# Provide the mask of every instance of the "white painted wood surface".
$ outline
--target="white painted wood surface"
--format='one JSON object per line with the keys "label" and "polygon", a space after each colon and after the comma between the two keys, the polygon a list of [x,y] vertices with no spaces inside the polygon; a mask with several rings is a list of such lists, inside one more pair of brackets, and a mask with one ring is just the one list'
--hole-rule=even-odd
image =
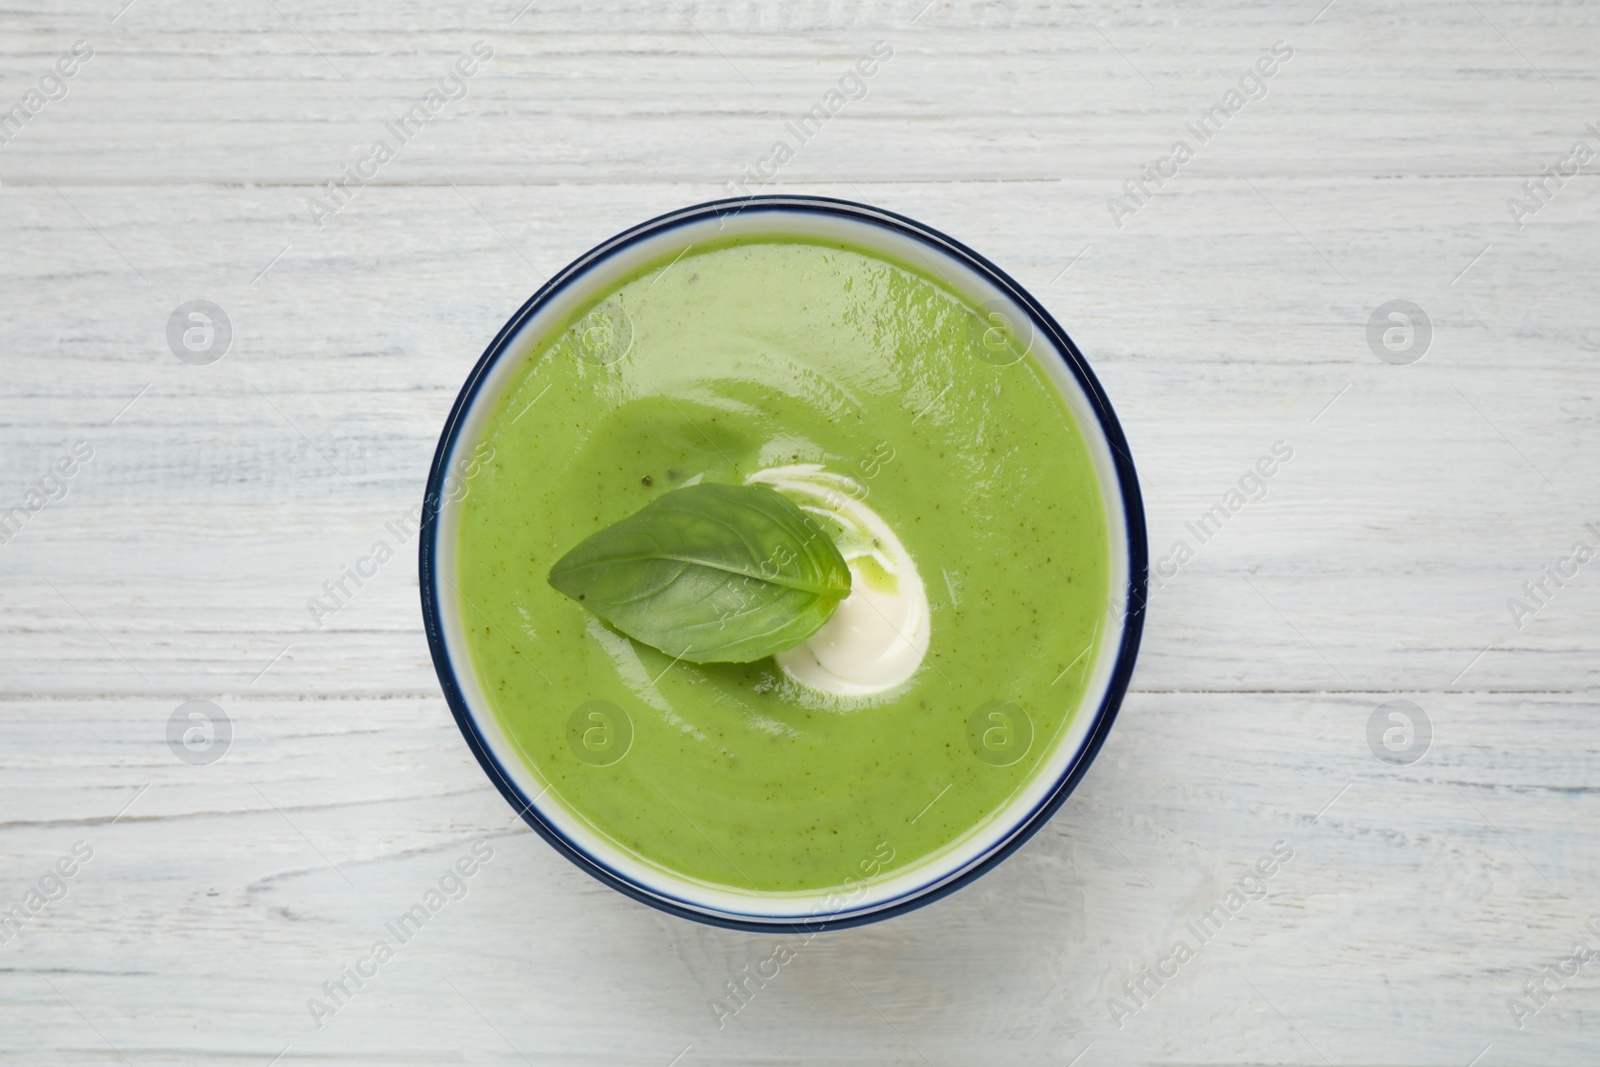
{"label": "white painted wood surface", "polygon": [[[1492,0],[1248,4],[752,3],[331,3],[324,0],[69,0],[0,11],[0,105],[10,108],[80,39],[94,56],[0,151],[0,510],[9,510],[80,439],[95,456],[0,552],[0,906],[19,902],[78,841],[94,853],[0,952],[0,1062],[17,1064],[714,1063],[1578,1065],[1600,1062],[1600,959],[1585,966],[1518,1029],[1508,1003],[1600,920],[1600,610],[1591,563],[1520,630],[1505,603],[1600,521],[1596,163],[1517,229],[1506,202],[1581,139],[1600,151],[1596,6]],[[1278,439],[1295,458],[1154,597],[1136,683],[1109,743],[1069,806],[1019,855],[956,897],[887,924],[817,938],[720,1031],[709,1003],[774,942],[661,917],[594,884],[516,824],[459,739],[430,671],[408,551],[319,632],[304,603],[417,498],[443,414],[484,343],[545,275],[620,227],[721,192],[880,39],[895,55],[767,187],[856,197],[916,216],[974,245],[1035,290],[1076,337],[1116,403],[1139,461],[1157,558]],[[306,1005],[482,836],[495,854],[454,901],[319,1030]],[[480,40],[495,59],[320,230],[305,203]],[[1280,839],[1295,859],[1120,1030],[1107,1005]],[[1279,40],[1295,57],[1120,230],[1106,205]],[[163,334],[173,308],[196,297],[221,304],[235,328],[229,355],[205,368],[174,359]],[[232,748],[209,767],[178,762],[163,740],[169,714],[188,699],[215,700],[233,721]],[[1374,758],[1365,734],[1374,707],[1402,697],[1424,708],[1435,733],[1423,760],[1401,768]],[[1393,367],[1367,348],[1368,315],[1396,297],[1422,305],[1436,331],[1425,359]]]}

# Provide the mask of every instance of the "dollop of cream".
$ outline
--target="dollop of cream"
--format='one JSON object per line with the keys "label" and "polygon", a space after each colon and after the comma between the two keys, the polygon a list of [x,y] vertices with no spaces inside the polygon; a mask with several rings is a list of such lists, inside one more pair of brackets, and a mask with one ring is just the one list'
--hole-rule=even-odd
{"label": "dollop of cream", "polygon": [[924,584],[909,552],[882,517],[865,503],[867,488],[850,477],[825,470],[821,464],[798,464],[763,469],[746,477],[747,484],[764,484],[786,495],[835,537],[852,575],[852,590],[827,621],[807,642],[773,657],[782,670],[801,685],[837,696],[869,696],[890,690],[909,680],[927,655],[932,617]]}

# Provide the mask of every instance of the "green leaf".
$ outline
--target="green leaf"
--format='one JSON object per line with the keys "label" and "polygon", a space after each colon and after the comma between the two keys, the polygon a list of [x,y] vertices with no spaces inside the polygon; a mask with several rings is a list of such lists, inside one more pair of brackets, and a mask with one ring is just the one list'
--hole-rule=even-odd
{"label": "green leaf", "polygon": [[794,503],[768,487],[701,484],[667,492],[637,513],[587,538],[553,565],[547,578],[552,586],[627,635],[676,657],[697,663],[753,661],[801,644],[824,624],[851,588],[850,570],[831,538]]}

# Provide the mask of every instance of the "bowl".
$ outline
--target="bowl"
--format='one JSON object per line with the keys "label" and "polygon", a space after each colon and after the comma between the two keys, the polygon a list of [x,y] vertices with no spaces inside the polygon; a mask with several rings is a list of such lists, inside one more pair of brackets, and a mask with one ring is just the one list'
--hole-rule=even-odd
{"label": "bowl", "polygon": [[[1138,481],[1125,437],[1104,391],[1073,342],[1040,303],[998,267],[956,240],[912,219],[868,205],[820,196],[758,196],[698,204],[651,219],[597,245],[551,278],[502,327],[466,380],[443,428],[427,481],[420,536],[420,589],[427,639],[444,695],[469,747],[494,785],[534,831],[580,869],[634,900],[689,920],[750,931],[825,930],[883,920],[940,899],[994,868],[1042,827],[1081,780],[1111,727],[1129,682],[1140,642],[1147,586],[1146,532]],[[1080,698],[1035,772],[984,825],[932,859],[821,890],[771,893],[712,884],[662,868],[626,850],[549,795],[550,789],[492,711],[468,649],[466,610],[453,581],[463,496],[475,471],[493,408],[520,366],[553,331],[565,331],[597,298],[644,265],[673,259],[696,244],[744,235],[792,235],[812,242],[837,240],[894,261],[923,263],[991,322],[1031,353],[1069,406],[1088,451],[1105,510],[1110,595],[1095,629],[1105,631],[1084,671]],[[601,324],[612,355],[628,342],[626,324]]]}

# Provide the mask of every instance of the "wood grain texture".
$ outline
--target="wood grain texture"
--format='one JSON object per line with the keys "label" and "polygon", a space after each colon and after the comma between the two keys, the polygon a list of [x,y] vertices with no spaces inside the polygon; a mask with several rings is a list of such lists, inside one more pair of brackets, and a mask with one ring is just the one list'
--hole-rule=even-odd
{"label": "wood grain texture", "polygon": [[[77,440],[95,455],[0,552],[0,906],[19,900],[79,840],[94,857],[0,952],[0,1062],[22,1064],[644,1063],[716,1063],[1580,1065],[1600,1059],[1600,960],[1585,967],[1518,1028],[1507,1004],[1600,920],[1600,606],[1589,564],[1520,629],[1506,602],[1600,523],[1600,323],[1593,312],[1600,199],[1592,172],[1565,181],[1520,229],[1506,205],[1582,139],[1600,151],[1596,7],[1559,2],[1227,4],[877,3],[463,3],[75,1],[0,11],[0,107],[11,107],[80,39],[95,56],[0,149],[0,514],[16,505]],[[1106,748],[1068,807],[1018,856],[954,897],[894,922],[816,938],[720,1030],[711,1003],[774,942],[661,917],[593,883],[515,823],[466,750],[441,699],[421,632],[412,545],[319,629],[304,604],[416,500],[448,404],[486,342],[543,278],[604,237],[653,214],[722,194],[878,40],[895,55],[766,187],[860,198],[919,218],[973,245],[1033,290],[1073,334],[1117,405],[1141,473],[1156,560],[1186,537],[1196,554],[1154,594],[1135,686]],[[305,1005],[482,836],[494,858],[339,1014],[316,1027]],[[467,89],[320,228],[306,204],[479,40],[495,51]],[[1120,228],[1107,205],[1279,40],[1295,56]],[[1120,1029],[1109,1006],[1279,840],[1295,857]],[[235,331],[227,358],[203,368],[173,359],[163,332],[175,306],[200,297],[224,307]],[[188,699],[215,700],[233,720],[232,747],[210,767],[180,764],[164,744],[167,717]],[[1407,367],[1380,362],[1365,339],[1372,310],[1399,297],[1423,306],[1435,330],[1427,357]],[[1404,768],[1375,759],[1365,737],[1372,709],[1393,698],[1415,701],[1434,727],[1428,755]],[[1186,530],[1279,440],[1295,450],[1268,487],[1202,546]]]}

